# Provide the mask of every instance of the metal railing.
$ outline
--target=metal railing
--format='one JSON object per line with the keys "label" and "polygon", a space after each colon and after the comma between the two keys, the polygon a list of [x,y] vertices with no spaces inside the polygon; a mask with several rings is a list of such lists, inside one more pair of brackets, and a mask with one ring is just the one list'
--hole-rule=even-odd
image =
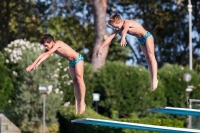
{"label": "metal railing", "polygon": [[[200,129],[200,117],[189,116],[188,119],[188,128],[196,128]],[[197,107],[194,109],[200,109],[200,100],[198,99],[188,99],[189,107],[191,109],[195,106]],[[197,105],[199,106],[196,106]]]}

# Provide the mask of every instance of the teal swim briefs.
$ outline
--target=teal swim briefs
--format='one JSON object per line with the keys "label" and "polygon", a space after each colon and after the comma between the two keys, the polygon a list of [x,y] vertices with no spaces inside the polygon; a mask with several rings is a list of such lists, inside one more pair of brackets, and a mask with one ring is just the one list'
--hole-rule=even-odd
{"label": "teal swim briefs", "polygon": [[84,62],[84,58],[80,53],[77,58],[75,60],[71,61],[69,61],[69,66],[74,67],[79,61],[83,60]]}
{"label": "teal swim briefs", "polygon": [[153,36],[150,32],[146,31],[148,32],[142,37],[137,39],[139,40],[137,41],[141,42],[139,43],[145,46],[146,44],[146,40],[149,36]]}

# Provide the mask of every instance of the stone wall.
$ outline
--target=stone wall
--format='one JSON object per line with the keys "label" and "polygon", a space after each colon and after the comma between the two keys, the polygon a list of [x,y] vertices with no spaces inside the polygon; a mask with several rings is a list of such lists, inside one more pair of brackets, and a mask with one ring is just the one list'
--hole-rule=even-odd
{"label": "stone wall", "polygon": [[13,124],[7,117],[2,114],[0,114],[0,133],[21,133],[20,129]]}

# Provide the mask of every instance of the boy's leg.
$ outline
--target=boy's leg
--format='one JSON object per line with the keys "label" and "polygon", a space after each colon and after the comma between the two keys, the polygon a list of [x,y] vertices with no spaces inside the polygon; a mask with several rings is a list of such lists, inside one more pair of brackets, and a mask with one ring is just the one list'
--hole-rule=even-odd
{"label": "boy's leg", "polygon": [[153,73],[152,75],[152,70],[149,59],[147,52],[147,51],[146,47],[141,44],[140,43],[140,47],[145,56],[146,61],[148,66],[148,68],[150,75],[150,80],[151,80],[150,84],[151,82],[150,89],[150,91],[152,87],[152,83],[153,75],[152,77]]}
{"label": "boy's leg", "polygon": [[76,115],[79,111],[79,109],[77,105],[78,103],[78,98],[80,97],[79,94],[80,94],[77,81],[76,78],[75,72],[75,68],[70,66],[69,65],[70,74],[72,78],[74,87],[74,91],[75,101],[75,109]]}
{"label": "boy's leg", "polygon": [[154,91],[157,87],[158,83],[157,74],[157,63],[154,52],[154,40],[152,36],[151,36],[147,38],[146,41],[146,49],[150,64],[152,73],[152,86],[151,90],[152,89],[151,91]]}
{"label": "boy's leg", "polygon": [[79,110],[80,112],[78,113],[82,114],[85,110],[85,97],[86,89],[83,77],[84,75],[84,61],[79,61],[75,66],[75,73],[77,81],[78,88],[79,90],[78,89],[79,94],[78,101],[78,106],[80,110]]}

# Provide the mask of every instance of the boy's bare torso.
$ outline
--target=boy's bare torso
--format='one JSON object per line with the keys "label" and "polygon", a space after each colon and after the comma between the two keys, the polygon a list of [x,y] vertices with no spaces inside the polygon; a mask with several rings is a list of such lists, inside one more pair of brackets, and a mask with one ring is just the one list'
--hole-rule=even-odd
{"label": "boy's bare torso", "polygon": [[78,57],[78,53],[74,50],[68,45],[62,41],[58,40],[57,40],[55,44],[54,43],[53,47],[56,45],[58,45],[58,47],[56,51],[54,52],[57,54],[70,61],[72,61]]}
{"label": "boy's bare torso", "polygon": [[147,32],[142,26],[142,25],[137,22],[133,20],[124,20],[124,21],[129,23],[129,28],[127,33],[131,35],[135,36],[139,38],[143,37],[146,33]]}

